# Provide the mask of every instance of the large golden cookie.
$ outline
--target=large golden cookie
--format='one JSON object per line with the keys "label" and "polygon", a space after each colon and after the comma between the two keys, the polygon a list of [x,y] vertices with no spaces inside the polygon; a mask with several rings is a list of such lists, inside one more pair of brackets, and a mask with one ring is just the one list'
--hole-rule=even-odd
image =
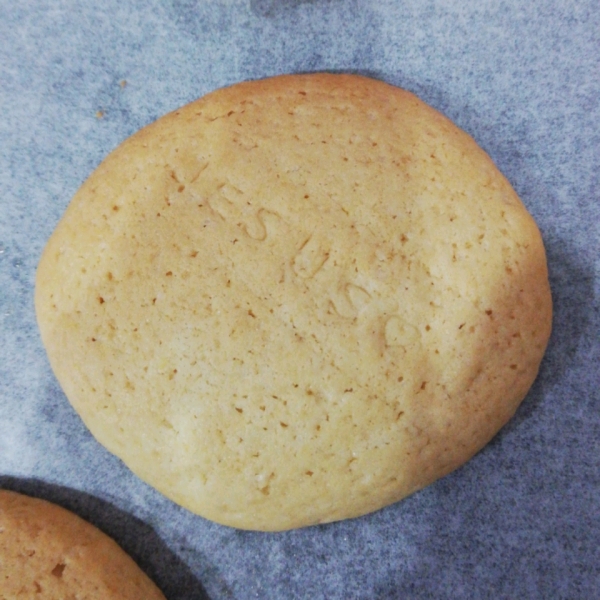
{"label": "large golden cookie", "polygon": [[164,600],[164,596],[123,550],[110,538],[91,525],[74,514],[54,504],[12,492],[0,490],[0,598],[10,600],[17,598],[24,600],[65,600],[70,599],[93,600]]}
{"label": "large golden cookie", "polygon": [[221,89],[164,117],[131,137],[105,159],[76,195],[43,253],[37,276],[36,305],[41,332],[53,368],[68,397],[98,440],[125,461],[134,472],[178,503],[212,520],[245,529],[280,530],[362,515],[396,501],[458,467],[485,445],[512,415],[535,378],[551,329],[551,302],[544,249],[538,229],[507,181],[470,137],[411,94],[381,82],[355,76],[322,74],[278,77]]}

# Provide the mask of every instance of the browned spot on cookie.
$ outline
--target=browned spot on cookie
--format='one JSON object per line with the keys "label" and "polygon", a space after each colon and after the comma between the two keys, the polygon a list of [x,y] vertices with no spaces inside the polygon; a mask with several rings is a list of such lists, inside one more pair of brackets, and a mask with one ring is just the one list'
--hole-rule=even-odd
{"label": "browned spot on cookie", "polygon": [[66,567],[66,563],[59,563],[52,569],[51,574],[57,578],[61,578]]}

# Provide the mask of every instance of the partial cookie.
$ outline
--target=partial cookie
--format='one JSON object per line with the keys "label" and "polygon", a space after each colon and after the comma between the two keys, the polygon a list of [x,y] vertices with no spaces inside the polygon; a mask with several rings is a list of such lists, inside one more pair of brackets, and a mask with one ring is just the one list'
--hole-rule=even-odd
{"label": "partial cookie", "polygon": [[0,490],[0,598],[59,600],[74,598],[89,600],[164,600],[164,596],[128,555],[111,539],[90,524],[69,511],[51,503],[12,492]]}
{"label": "partial cookie", "polygon": [[45,249],[37,274],[36,307],[41,333],[53,368],[69,399],[99,441],[124,460],[136,474],[188,509],[221,523],[242,528],[279,530],[359,516],[395,502],[458,467],[485,445],[514,413],[536,376],[550,334],[551,302],[544,249],[538,228],[505,178],[468,135],[412,94],[381,82],[356,76],[320,74],[276,77],[221,89],[166,116],[134,135],[108,156],[77,193]]}

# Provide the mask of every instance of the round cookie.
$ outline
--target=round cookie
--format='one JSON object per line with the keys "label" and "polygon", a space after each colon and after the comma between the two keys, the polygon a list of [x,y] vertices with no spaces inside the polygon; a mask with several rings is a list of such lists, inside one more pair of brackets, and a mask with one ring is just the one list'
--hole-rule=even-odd
{"label": "round cookie", "polygon": [[106,158],[75,196],[44,251],[37,274],[36,309],[42,337],[58,381],[94,436],[141,477],[173,500],[204,517],[239,528],[279,530],[359,516],[394,502],[457,468],[484,446],[512,415],[534,381],[551,331],[551,301],[544,248],[536,225],[505,178],[469,136],[410,93],[378,81],[351,75],[314,74],[276,77],[220,89],[164,117],[132,136]]}
{"label": "round cookie", "polygon": [[0,489],[0,597],[8,598],[56,600],[70,598],[89,600],[164,600],[164,596],[128,555],[110,538],[91,525],[74,514],[52,503]]}

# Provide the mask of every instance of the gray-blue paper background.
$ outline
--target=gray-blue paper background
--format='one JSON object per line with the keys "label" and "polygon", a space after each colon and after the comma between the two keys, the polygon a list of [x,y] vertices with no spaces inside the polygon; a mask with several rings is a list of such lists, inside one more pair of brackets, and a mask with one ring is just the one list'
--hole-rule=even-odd
{"label": "gray-blue paper background", "polygon": [[[599,342],[600,188],[600,9],[597,0],[370,0],[0,0],[0,486],[50,499],[79,513],[115,538],[160,585],[168,599],[275,598],[347,599],[486,598],[592,599],[600,597],[600,346]],[[35,267],[45,243],[75,191],[106,154],[141,126],[213,89],[242,80],[283,73],[319,70],[349,71],[370,75],[412,90],[471,134],[505,173],[540,226],[546,245],[555,307],[554,332],[538,379],[516,416],[487,447],[462,469],[398,504],[361,519],[277,534],[243,532],[212,524],[181,509],[140,481],[93,439],[66,400],[49,367],[36,327],[33,305]]]}

